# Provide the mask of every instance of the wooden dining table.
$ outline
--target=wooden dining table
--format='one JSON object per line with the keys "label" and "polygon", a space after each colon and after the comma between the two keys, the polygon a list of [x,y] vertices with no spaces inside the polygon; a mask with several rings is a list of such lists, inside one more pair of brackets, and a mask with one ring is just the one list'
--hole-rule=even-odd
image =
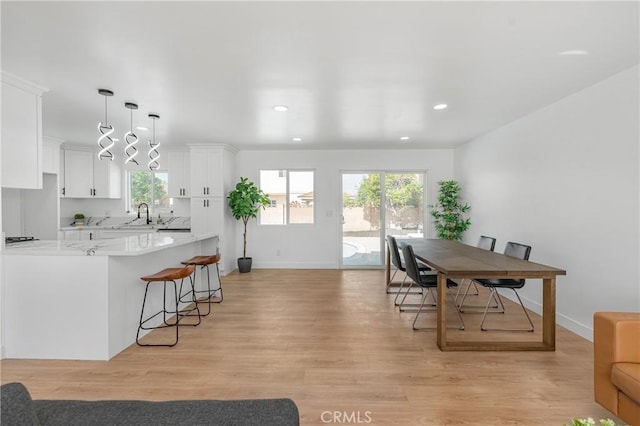
{"label": "wooden dining table", "polygon": [[[508,256],[451,240],[413,238],[404,240],[399,238],[397,243],[404,242],[412,246],[416,257],[437,272],[437,345],[441,351],[555,351],[556,329],[556,275],[566,275],[566,270]],[[499,341],[494,340],[470,341],[448,341],[446,321],[446,283],[448,278],[453,279],[505,278],[514,279],[528,278],[542,280],[542,341]],[[387,260],[387,280],[390,275],[390,266]]]}

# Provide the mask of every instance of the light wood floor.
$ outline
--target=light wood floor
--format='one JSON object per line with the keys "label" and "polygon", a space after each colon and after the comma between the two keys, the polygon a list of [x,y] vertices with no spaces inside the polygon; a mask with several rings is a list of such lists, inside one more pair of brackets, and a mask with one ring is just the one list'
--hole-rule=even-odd
{"label": "light wood floor", "polygon": [[[156,400],[189,399],[231,399],[289,397],[298,404],[303,425],[324,424],[321,417],[326,411],[360,415],[361,422],[370,419],[372,425],[563,425],[575,416],[601,418],[613,416],[593,401],[592,380],[593,344],[559,327],[556,352],[440,352],[435,345],[435,331],[410,329],[414,314],[400,313],[393,307],[393,296],[384,293],[384,271],[292,270],[255,270],[249,274],[231,274],[223,278],[225,299],[199,327],[181,327],[180,343],[174,348],[144,348],[133,345],[108,362],[76,361],[2,360],[1,382],[22,381],[36,399],[137,399]],[[469,331],[459,333],[484,338],[489,332],[472,331],[479,321],[479,315],[465,315]],[[148,338],[159,338],[161,330],[152,332]],[[426,316],[420,325],[430,325]],[[325,421],[332,416],[324,414]]]}

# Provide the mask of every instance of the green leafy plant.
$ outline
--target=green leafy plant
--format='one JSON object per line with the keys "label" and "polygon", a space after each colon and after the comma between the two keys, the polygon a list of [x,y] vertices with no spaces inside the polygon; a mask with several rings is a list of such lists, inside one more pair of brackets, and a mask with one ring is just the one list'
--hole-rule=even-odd
{"label": "green leafy plant", "polygon": [[245,177],[241,177],[234,190],[230,191],[227,197],[228,204],[232,212],[233,217],[237,220],[242,220],[244,225],[243,240],[244,240],[243,251],[243,258],[246,258],[247,236],[247,224],[249,219],[257,217],[260,208],[264,208],[270,204],[269,197],[252,182]]}
{"label": "green leafy plant", "polygon": [[82,213],[77,213],[75,214],[74,215],[74,219],[80,221],[80,220],[84,220],[85,219],[85,215]]}
{"label": "green leafy plant", "polygon": [[[570,423],[565,426],[594,426],[597,424],[593,418],[573,418]],[[609,419],[602,419],[598,422],[602,426],[618,426],[613,420]]]}
{"label": "green leafy plant", "polygon": [[456,180],[438,181],[440,187],[437,204],[429,206],[431,209],[430,213],[433,218],[438,237],[443,239],[461,241],[464,233],[471,224],[470,220],[466,215],[471,208],[467,203],[461,204],[459,197],[460,186]]}

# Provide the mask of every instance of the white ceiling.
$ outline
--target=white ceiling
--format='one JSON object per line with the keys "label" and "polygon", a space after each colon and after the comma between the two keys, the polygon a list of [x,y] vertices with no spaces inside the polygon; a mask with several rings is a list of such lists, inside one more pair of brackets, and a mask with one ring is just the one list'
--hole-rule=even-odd
{"label": "white ceiling", "polygon": [[[116,92],[108,101],[110,120],[120,137],[129,129],[129,110],[124,109],[124,101],[139,103],[140,109],[134,112],[134,125],[152,126],[147,113],[159,113],[155,137],[166,147],[194,143],[225,143],[240,149],[306,148],[353,149],[435,147],[454,147],[639,63],[639,2],[142,2],[1,2],[2,69],[51,90],[43,96],[44,135],[77,144],[96,144],[98,122],[104,118],[104,98],[96,92],[101,87]],[[559,55],[563,50],[588,50],[588,56]],[[289,113],[278,113],[271,108],[277,104],[289,105]],[[448,103],[448,110],[434,111],[434,104]],[[147,140],[151,132],[139,132],[140,139]],[[399,142],[401,136],[411,136],[409,142]]]}

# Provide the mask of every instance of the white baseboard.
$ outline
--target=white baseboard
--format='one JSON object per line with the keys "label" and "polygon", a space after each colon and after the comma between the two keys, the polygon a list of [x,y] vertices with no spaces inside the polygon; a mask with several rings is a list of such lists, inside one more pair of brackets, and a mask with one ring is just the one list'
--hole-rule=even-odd
{"label": "white baseboard", "polygon": [[338,266],[334,263],[325,262],[319,263],[312,263],[304,262],[306,263],[286,262],[254,262],[252,268],[259,269],[338,269]]}
{"label": "white baseboard", "polygon": [[[593,329],[565,315],[560,312],[556,312],[556,324],[561,326],[578,335],[592,342],[593,340]],[[542,316],[542,305],[539,303],[523,296],[521,297],[526,308]],[[506,295],[501,293],[501,297],[505,297],[517,303],[516,299],[507,294]]]}

